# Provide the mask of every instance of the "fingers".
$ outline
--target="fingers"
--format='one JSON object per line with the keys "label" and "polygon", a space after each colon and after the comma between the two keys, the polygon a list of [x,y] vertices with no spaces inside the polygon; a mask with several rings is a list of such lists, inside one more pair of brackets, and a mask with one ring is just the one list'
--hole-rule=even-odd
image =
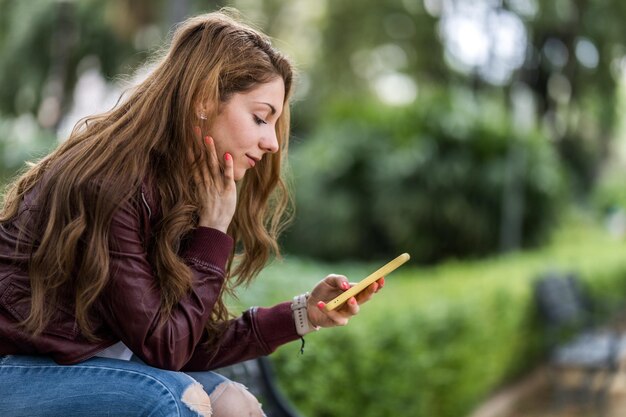
{"label": "fingers", "polygon": [[371,284],[363,291],[356,295],[357,300],[360,305],[370,300],[376,292],[377,293],[384,285],[384,277]]}
{"label": "fingers", "polygon": [[[214,140],[211,136],[207,135],[202,138],[200,127],[194,127],[194,133],[196,138],[203,141],[207,150],[207,163],[200,168],[205,186],[209,187],[214,184],[218,184],[219,186],[228,185],[232,182],[234,182],[234,166],[232,156],[228,153],[224,155],[224,176],[221,178],[220,165]],[[223,178],[223,181],[218,180]]]}
{"label": "fingers", "polygon": [[201,175],[197,168],[195,170],[196,162],[195,157],[192,149],[190,147],[187,151],[187,156],[189,163],[190,164],[192,168],[193,178],[196,185],[196,186],[200,186],[203,185],[203,180]]}
{"label": "fingers", "polygon": [[[200,164],[200,168],[199,170],[201,173],[203,181],[205,188],[210,188],[215,181],[214,182],[214,177],[211,173],[210,168],[210,162],[206,163],[204,163]],[[204,140],[206,146],[210,146],[210,140],[207,139],[210,137],[206,136]]]}
{"label": "fingers", "polygon": [[344,291],[350,288],[351,286],[346,277],[342,275],[330,274],[324,280],[325,283],[330,286],[335,288],[344,290]]}
{"label": "fingers", "polygon": [[225,186],[226,186],[234,184],[234,165],[232,155],[228,154],[227,152],[224,156],[225,163],[224,164],[224,180]]}
{"label": "fingers", "polygon": [[216,150],[214,141],[211,136],[205,136],[204,141],[208,149],[208,165],[213,179],[219,178],[219,164]]}
{"label": "fingers", "polygon": [[[375,294],[384,286],[385,281],[384,277],[382,277],[375,282],[371,284],[362,291],[355,295],[355,298],[359,306],[360,305],[370,300],[373,296]],[[350,283],[350,287],[356,285],[356,283]]]}
{"label": "fingers", "polygon": [[[355,297],[351,297],[346,303],[338,309],[330,311],[324,310],[325,305],[324,303],[318,304],[318,306],[336,326],[344,326],[348,324],[350,318],[358,313],[360,308]],[[342,275],[331,274],[324,279],[324,283],[330,288],[328,289],[335,293],[339,292],[340,293],[349,289],[352,287],[347,278]]]}
{"label": "fingers", "polygon": [[[201,163],[199,165],[191,147],[188,151],[189,158],[192,164],[194,180],[199,187],[210,187],[212,181],[207,164]],[[195,139],[199,142],[203,143],[205,147],[213,148],[213,140],[208,136],[202,137],[201,129],[197,125],[193,129]],[[210,148],[209,153],[208,164],[210,167],[214,165],[211,161]]]}
{"label": "fingers", "polygon": [[[370,300],[384,285],[384,276],[371,284],[357,295],[348,299],[345,303],[335,310],[327,311],[325,309],[326,304],[322,301],[317,302],[318,313],[316,313],[316,317],[326,317],[319,322],[326,322],[328,326],[343,326],[347,324],[351,318],[360,313],[360,305]],[[317,300],[329,300],[356,285],[356,283],[350,283],[345,276],[339,275],[331,274],[319,283],[313,293],[318,296]]]}
{"label": "fingers", "polygon": [[359,313],[360,309],[359,305],[355,297],[351,297],[341,308],[335,310],[329,311],[324,311],[325,303],[322,302],[318,303],[318,308],[333,322],[335,326],[343,326],[347,325],[351,317],[355,316]]}
{"label": "fingers", "polygon": [[197,140],[201,140],[202,136],[201,134],[201,130],[199,126],[195,126],[193,130],[194,132],[194,134]]}
{"label": "fingers", "polygon": [[355,297],[351,297],[346,303],[345,309],[346,308],[347,309],[347,313],[352,316],[353,316],[359,313],[360,309],[360,307],[358,302]]}

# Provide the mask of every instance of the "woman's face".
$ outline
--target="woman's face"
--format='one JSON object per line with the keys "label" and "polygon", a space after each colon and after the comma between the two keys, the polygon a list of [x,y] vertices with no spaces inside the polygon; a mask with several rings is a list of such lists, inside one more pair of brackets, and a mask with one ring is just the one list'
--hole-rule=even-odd
{"label": "woman's face", "polygon": [[241,180],[248,169],[253,169],[266,153],[274,153],[280,150],[276,134],[276,122],[282,113],[285,93],[283,78],[277,77],[271,81],[259,85],[250,91],[233,94],[227,102],[221,105],[217,116],[208,133],[214,140],[218,157],[223,160],[225,153],[229,153],[233,156],[235,181]]}

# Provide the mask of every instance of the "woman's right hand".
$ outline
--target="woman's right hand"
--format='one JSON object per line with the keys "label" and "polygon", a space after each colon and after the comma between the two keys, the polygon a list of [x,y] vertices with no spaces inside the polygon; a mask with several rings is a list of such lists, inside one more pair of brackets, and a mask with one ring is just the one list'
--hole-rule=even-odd
{"label": "woman's right hand", "polygon": [[196,127],[194,131],[197,139],[203,141],[207,154],[206,163],[199,162],[194,172],[194,179],[201,198],[201,206],[199,216],[199,226],[210,227],[226,233],[234,215],[237,201],[237,191],[234,176],[233,160],[231,155],[227,153],[223,156],[223,168],[219,162],[213,138],[207,135],[203,137],[200,128]]}

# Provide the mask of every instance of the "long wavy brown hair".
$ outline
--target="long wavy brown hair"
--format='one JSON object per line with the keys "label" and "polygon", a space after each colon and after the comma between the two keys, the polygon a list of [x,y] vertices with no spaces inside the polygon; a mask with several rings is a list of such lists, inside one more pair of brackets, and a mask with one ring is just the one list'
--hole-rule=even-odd
{"label": "long wavy brown hair", "polygon": [[[240,21],[231,9],[189,18],[174,30],[170,45],[156,62],[155,68],[145,80],[128,92],[128,97],[109,112],[87,118],[78,123],[67,140],[50,154],[34,164],[7,189],[0,222],[8,222],[17,215],[26,194],[36,186],[39,190],[35,204],[41,208],[35,235],[30,241],[29,275],[32,293],[32,308],[23,325],[32,334],[37,335],[48,325],[49,308],[71,289],[77,321],[85,337],[97,340],[89,313],[109,280],[109,226],[115,211],[123,204],[138,195],[143,179],[153,178],[160,197],[162,218],[158,224],[149,254],[162,295],[161,308],[164,320],[192,286],[192,272],[177,254],[184,238],[197,224],[200,202],[192,174],[195,164],[207,163],[206,150],[194,135],[193,128],[199,125],[198,103],[217,103],[205,124],[214,119],[220,107],[235,93],[248,91],[279,76],[285,83],[284,110],[275,127],[281,150],[266,157],[238,183],[238,206],[228,232],[236,242],[236,253],[231,254],[228,264],[228,280],[207,326],[216,335],[230,316],[222,298],[236,286],[249,283],[272,256],[280,256],[277,238],[290,214],[291,196],[281,176],[281,168],[287,154],[290,116],[288,102],[292,87],[292,67],[287,58],[272,46],[268,37]],[[190,164],[188,149],[193,149],[196,161]]]}

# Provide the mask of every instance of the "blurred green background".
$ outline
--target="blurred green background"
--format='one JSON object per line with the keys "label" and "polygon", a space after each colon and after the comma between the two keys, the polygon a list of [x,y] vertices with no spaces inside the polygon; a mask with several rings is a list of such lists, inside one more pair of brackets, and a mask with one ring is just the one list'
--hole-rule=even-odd
{"label": "blurred green background", "polygon": [[622,179],[626,158],[625,91],[626,55],[626,1],[614,0],[245,0],[234,1],[149,0],[0,0],[0,181],[6,182],[23,168],[24,161],[36,159],[65,139],[79,118],[112,108],[125,87],[146,75],[145,60],[166,43],[171,27],[188,16],[231,5],[275,39],[274,44],[297,62],[299,77],[293,105],[293,130],[289,173],[296,195],[296,219],[281,240],[287,259],[273,264],[235,303],[237,307],[281,301],[309,288],[329,272],[346,273],[355,280],[399,253],[410,252],[413,262],[390,278],[383,294],[347,327],[309,336],[311,346],[304,357],[296,357],[294,346],[281,347],[275,361],[290,398],[310,416],[457,416],[467,414],[498,387],[539,364],[547,351],[532,299],[531,281],[546,269],[577,269],[608,314],[622,308],[626,285],[623,237],[626,230],[626,194]]}

